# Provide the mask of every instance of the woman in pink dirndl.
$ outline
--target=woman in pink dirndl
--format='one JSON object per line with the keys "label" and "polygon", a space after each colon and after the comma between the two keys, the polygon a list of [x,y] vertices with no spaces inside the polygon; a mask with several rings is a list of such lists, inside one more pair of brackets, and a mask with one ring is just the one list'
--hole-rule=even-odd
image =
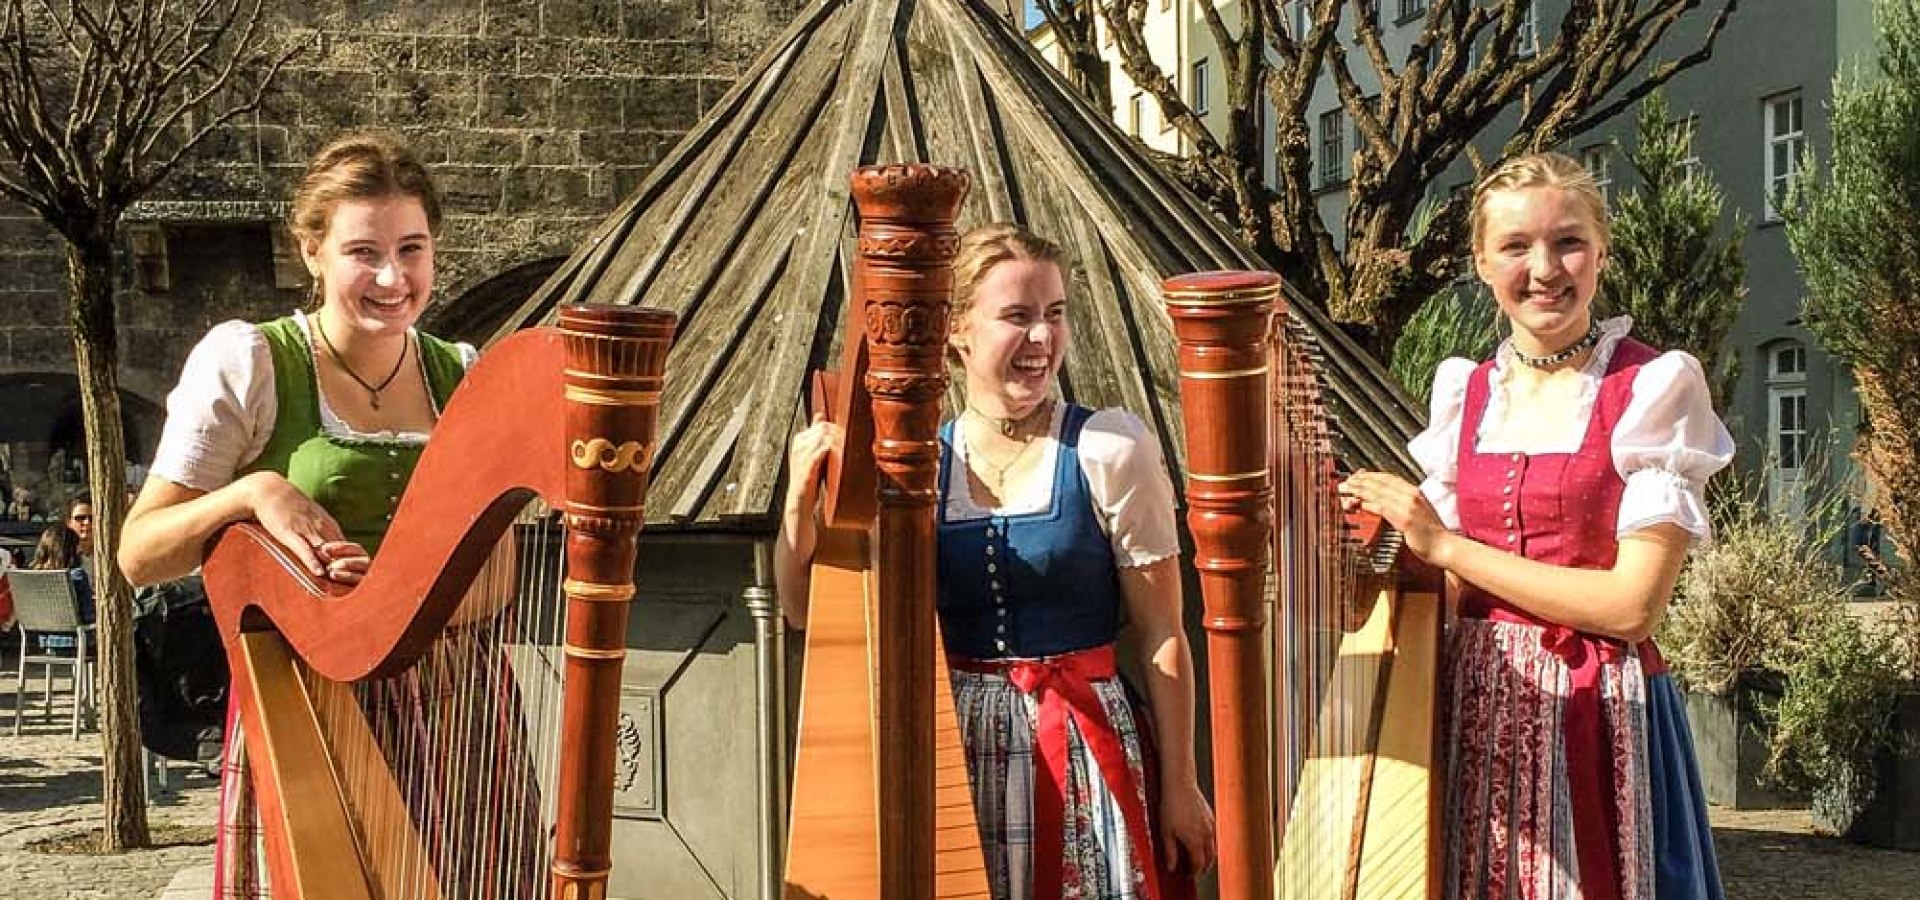
{"label": "woman in pink dirndl", "polygon": [[1661,619],[1689,545],[1712,539],[1702,485],[1732,459],[1732,440],[1712,409],[1700,363],[1683,351],[1659,351],[1631,338],[1628,317],[1596,321],[1592,305],[1609,246],[1604,200],[1582,165],[1560,154],[1534,154],[1506,161],[1481,183],[1472,204],[1472,258],[1512,330],[1490,361],[1446,360],[1436,374],[1429,427],[1409,445],[1427,476],[1419,486],[1382,473],[1356,473],[1340,487],[1348,505],[1383,515],[1405,534],[1409,548],[1447,573],[1457,612],[1445,653],[1444,897],[1535,900],[1720,900],[1722,894],[1682,700],[1650,636]]}

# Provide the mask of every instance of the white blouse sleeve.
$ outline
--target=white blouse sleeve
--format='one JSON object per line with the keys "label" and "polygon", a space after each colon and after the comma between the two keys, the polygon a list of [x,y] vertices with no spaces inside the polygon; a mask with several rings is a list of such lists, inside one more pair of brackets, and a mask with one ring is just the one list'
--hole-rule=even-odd
{"label": "white blouse sleeve", "polygon": [[259,328],[246,322],[230,321],[216,326],[193,349],[185,362],[179,383],[167,398],[167,418],[149,474],[189,488],[211,492],[233,481],[240,468],[260,456],[272,432],[278,409],[271,352]]}
{"label": "white blouse sleeve", "polygon": [[1632,397],[1613,431],[1611,448],[1615,467],[1626,482],[1618,517],[1617,534],[1621,536],[1660,523],[1676,523],[1692,534],[1696,544],[1710,543],[1713,534],[1702,494],[1707,478],[1730,463],[1735,449],[1731,436],[1713,409],[1701,364],[1691,355],[1672,350],[1643,365],[1632,382]]}
{"label": "white blouse sleeve", "polygon": [[1458,531],[1460,527],[1456,488],[1459,449],[1466,389],[1479,364],[1465,358],[1449,358],[1439,365],[1433,383],[1428,428],[1409,442],[1408,449],[1426,476],[1419,487],[1447,528]]}
{"label": "white blouse sleeve", "polygon": [[1110,540],[1118,566],[1139,567],[1179,554],[1173,488],[1162,459],[1158,439],[1139,418],[1121,409],[1105,409],[1095,412],[1084,425],[1079,442],[1079,460],[1086,477],[1095,510]]}

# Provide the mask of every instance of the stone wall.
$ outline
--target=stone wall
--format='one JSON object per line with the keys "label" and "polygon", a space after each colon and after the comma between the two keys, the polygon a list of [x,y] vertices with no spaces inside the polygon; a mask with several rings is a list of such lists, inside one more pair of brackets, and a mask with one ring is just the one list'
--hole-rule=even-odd
{"label": "stone wall", "polygon": [[[274,32],[307,44],[255,117],[214,137],[132,216],[123,239],[121,319],[123,385],[136,396],[161,402],[191,344],[218,320],[282,315],[307,297],[306,275],[279,225],[292,182],[313,150],[347,129],[379,126],[408,138],[433,168],[446,198],[435,297],[444,305],[481,292],[499,275],[507,290],[524,292],[546,265],[569,254],[586,232],[634,189],[797,13],[801,0],[271,0]],[[44,373],[72,373],[62,244],[23,208],[0,203],[0,251],[9,277],[0,280],[0,390]]]}

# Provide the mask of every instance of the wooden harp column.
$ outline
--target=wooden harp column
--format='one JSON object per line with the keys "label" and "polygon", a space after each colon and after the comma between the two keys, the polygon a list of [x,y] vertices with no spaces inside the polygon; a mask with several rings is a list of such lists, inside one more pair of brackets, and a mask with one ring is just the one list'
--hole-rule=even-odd
{"label": "wooden harp column", "polygon": [[1216,272],[1174,277],[1162,286],[1177,340],[1182,412],[1187,436],[1187,520],[1195,545],[1194,563],[1202,583],[1209,678],[1220,897],[1229,900],[1272,897],[1274,864],[1273,791],[1268,749],[1269,703],[1265,687],[1268,669],[1266,647],[1267,559],[1273,492],[1265,450],[1269,411],[1265,388],[1270,369],[1269,328],[1280,287],[1279,277],[1264,272]]}
{"label": "wooden harp column", "polygon": [[930,897],[934,880],[934,752],[936,545],[940,405],[948,385],[945,357],[951,300],[951,264],[958,242],[952,223],[970,180],[963,170],[907,165],[860,168],[852,177],[853,198],[860,217],[855,283],[861,297],[868,362],[863,385],[872,398],[873,454],[879,473],[872,557],[875,574],[875,713],[881,897]]}
{"label": "wooden harp column", "polygon": [[828,461],[823,525],[814,559],[785,890],[791,900],[912,900],[985,896],[983,866],[935,625],[938,426],[948,379],[945,359],[956,236],[953,223],[970,178],[961,170],[917,164],[859,168],[850,183],[860,222],[836,373],[815,373],[813,405],[844,430],[844,443]]}
{"label": "wooden harp column", "polygon": [[[1319,366],[1290,333],[1278,276],[1263,272],[1211,272],[1170,278],[1163,287],[1179,346],[1183,412],[1187,430],[1189,519],[1206,607],[1222,900],[1429,900],[1437,895],[1434,726],[1441,602],[1434,572],[1400,550],[1399,539],[1378,517],[1341,513],[1333,493],[1337,470]],[[1272,594],[1276,619],[1269,625],[1266,609]]]}
{"label": "wooden harp column", "polygon": [[577,305],[562,312],[560,327],[566,351],[564,398],[568,466],[564,485],[565,547],[568,575],[562,586],[567,601],[561,734],[572,738],[570,751],[560,754],[551,887],[553,900],[603,900],[611,867],[611,833],[621,685],[638,538],[644,519],[644,504],[674,317],[668,311]]}

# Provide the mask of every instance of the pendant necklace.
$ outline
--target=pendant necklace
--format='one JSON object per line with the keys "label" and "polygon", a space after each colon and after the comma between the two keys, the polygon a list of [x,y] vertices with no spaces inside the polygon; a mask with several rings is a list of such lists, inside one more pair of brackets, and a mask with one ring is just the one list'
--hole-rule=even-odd
{"label": "pendant necklace", "polygon": [[372,409],[377,410],[381,409],[380,392],[390,386],[397,376],[408,355],[411,342],[403,339],[402,351],[393,368],[378,385],[371,384],[352,369],[331,341],[325,331],[320,317],[316,315],[313,319],[316,330],[319,334],[323,344],[336,364],[355,382],[368,392]]}
{"label": "pendant necklace", "polygon": [[[1037,437],[1027,439],[1018,451],[1002,465],[995,466],[969,441],[969,462],[979,462],[981,479],[997,498],[1004,502],[1006,498],[1002,497],[1005,475],[1026,456],[1028,451],[1038,443]],[[968,411],[1000,430],[1003,437],[1012,438],[1019,427],[1051,408],[1050,399],[1025,415],[1014,419],[998,419],[987,416],[970,406]]]}
{"label": "pendant necklace", "polygon": [[1531,356],[1520,350],[1509,341],[1508,349],[1518,361],[1537,369],[1548,369],[1570,360],[1586,350],[1596,345],[1601,333],[1598,323],[1594,322],[1583,336],[1570,345],[1558,351],[1542,356]]}

